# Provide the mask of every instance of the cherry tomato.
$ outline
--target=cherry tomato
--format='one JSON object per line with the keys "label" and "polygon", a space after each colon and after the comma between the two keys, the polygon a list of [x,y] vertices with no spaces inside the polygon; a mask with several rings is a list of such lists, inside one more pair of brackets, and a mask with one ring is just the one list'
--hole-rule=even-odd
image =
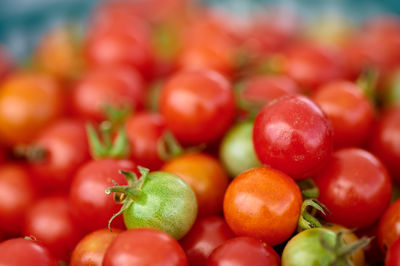
{"label": "cherry tomato", "polygon": [[188,259],[189,265],[196,266],[205,265],[207,259],[213,250],[225,242],[229,239],[234,237],[234,235],[228,226],[223,218],[216,216],[210,216],[206,217],[198,218],[190,231],[179,241],[184,250]]}
{"label": "cherry tomato", "polygon": [[236,237],[238,238],[233,238],[227,241],[213,251],[207,261],[207,266],[239,265],[269,266],[280,266],[280,259],[277,253],[269,246],[263,243],[259,240],[254,238],[246,237]]}
{"label": "cherry tomato", "polygon": [[74,89],[72,93],[72,103],[77,114],[84,118],[100,121],[105,118],[104,113],[106,106],[119,107],[131,107],[137,110],[142,108],[143,106],[145,94],[143,81],[140,75],[133,69],[122,67],[103,67],[101,68],[93,69],[82,79]]}
{"label": "cherry tomato", "polygon": [[59,264],[47,248],[42,244],[40,242],[29,239],[18,238],[14,238],[0,243],[0,265],[14,266],[29,265],[54,266],[58,266]]}
{"label": "cherry tomato", "polygon": [[156,266],[160,265],[181,266],[188,266],[187,259],[183,250],[180,246],[179,243],[166,233],[154,229],[142,228],[128,230],[118,235],[108,248],[104,257],[102,266],[137,265],[151,265]]}
{"label": "cherry tomato", "polygon": [[239,236],[245,236],[254,237],[262,240],[272,246],[281,243],[290,237],[295,230],[297,226],[302,201],[302,197],[299,188],[292,178],[277,170],[266,167],[259,167],[245,171],[235,178],[230,184],[226,192],[223,204],[224,214],[226,221],[234,233]]}
{"label": "cherry tomato", "polygon": [[330,214],[325,217],[328,222],[336,223],[344,226],[348,228],[364,228],[374,223],[378,219],[388,206],[391,196],[392,185],[391,180],[384,165],[372,154],[364,150],[357,148],[344,148],[335,152],[329,164],[314,180],[320,191],[319,200],[330,210]]}
{"label": "cherry tomato", "polygon": [[230,84],[224,77],[217,73],[209,70],[192,72],[181,72],[174,75],[168,80],[161,93],[160,107],[161,113],[164,117],[168,128],[173,132],[177,139],[185,144],[191,144],[193,145],[215,141],[223,135],[232,122],[234,114],[234,99],[232,90]]}
{"label": "cherry tomato", "polygon": [[41,199],[34,203],[27,212],[26,215],[24,229],[24,234],[29,236],[33,235],[46,246],[47,246],[54,256],[58,259],[69,261],[70,254],[82,236],[82,233],[78,224],[72,216],[70,212],[70,208],[67,197],[63,196],[49,196]]}
{"label": "cherry tomato", "polygon": [[380,247],[385,253],[391,246],[400,236],[400,199],[395,200],[385,211],[380,219],[378,229],[378,239]]}
{"label": "cherry tomato", "polygon": [[355,146],[363,144],[369,135],[373,125],[374,119],[374,110],[372,104],[363,93],[361,88],[350,82],[344,81],[336,81],[327,83],[317,90],[313,96],[313,100],[320,106],[332,123],[334,134],[334,143],[336,147],[351,146]]}
{"label": "cherry tomato", "polygon": [[[113,195],[106,195],[105,190],[114,185],[113,180],[120,185],[127,185],[126,177],[119,173],[120,170],[127,171],[133,171],[137,168],[133,162],[124,160],[103,159],[90,161],[80,167],[73,178],[69,194],[71,210],[74,215],[81,225],[89,231],[106,228],[109,220],[117,212],[121,206],[114,201]],[[122,218],[117,217],[113,223],[113,227],[124,228],[123,222]]]}
{"label": "cherry tomato", "polygon": [[269,105],[263,108],[258,114],[254,123],[253,140],[256,153],[261,162],[284,172],[293,178],[298,179],[306,178],[315,175],[323,168],[330,158],[332,152],[333,140],[332,128],[330,122],[320,108],[312,101],[304,96],[287,96],[281,98]]}
{"label": "cherry tomato", "polygon": [[8,163],[0,166],[0,234],[9,235],[17,235],[21,232],[26,212],[30,209],[33,204],[36,190],[33,183],[30,175],[22,165],[12,164]]}
{"label": "cherry tomato", "polygon": [[392,245],[388,251],[386,257],[385,262],[385,266],[399,266],[400,264],[400,238],[397,238],[397,239]]}
{"label": "cherry tomato", "polygon": [[95,266],[101,266],[106,251],[109,246],[122,231],[114,228],[111,232],[109,229],[101,229],[91,233],[87,235],[76,245],[71,257],[70,264],[72,266],[88,265]]}
{"label": "cherry tomato", "polygon": [[198,205],[198,216],[218,215],[222,210],[222,204],[225,191],[228,185],[228,178],[226,173],[219,161],[212,157],[204,153],[188,153],[168,161],[162,168],[162,170],[176,174],[178,176],[186,182],[193,190],[195,192]]}
{"label": "cherry tomato", "polygon": [[9,77],[2,85],[0,91],[0,135],[3,141],[10,146],[18,143],[31,141],[40,130],[60,114],[62,107],[62,94],[61,89],[57,83],[50,77],[42,74],[24,73],[16,73]]}

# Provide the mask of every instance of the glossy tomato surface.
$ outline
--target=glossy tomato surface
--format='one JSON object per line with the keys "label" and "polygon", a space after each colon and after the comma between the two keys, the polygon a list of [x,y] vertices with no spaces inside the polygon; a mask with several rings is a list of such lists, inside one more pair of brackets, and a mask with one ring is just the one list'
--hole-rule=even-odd
{"label": "glossy tomato surface", "polygon": [[400,199],[395,200],[385,211],[380,219],[378,229],[378,241],[381,249],[385,252],[390,249],[391,245],[400,237]]}
{"label": "glossy tomato surface", "polygon": [[385,266],[399,266],[400,264],[400,238],[398,238],[393,244],[388,251],[385,261]]}

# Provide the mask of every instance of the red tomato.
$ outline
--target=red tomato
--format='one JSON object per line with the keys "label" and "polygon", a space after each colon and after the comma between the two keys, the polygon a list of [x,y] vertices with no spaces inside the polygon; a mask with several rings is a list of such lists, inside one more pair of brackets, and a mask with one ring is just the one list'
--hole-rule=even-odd
{"label": "red tomato", "polygon": [[0,265],[15,266],[30,265],[53,266],[58,266],[59,264],[47,248],[39,242],[34,240],[19,238],[14,238],[0,243]]}
{"label": "red tomato", "polygon": [[[103,159],[90,161],[85,164],[78,170],[73,178],[69,195],[71,210],[75,217],[80,222],[81,226],[90,231],[98,229],[106,228],[111,217],[120,210],[121,205],[116,203],[112,194],[109,195],[105,194],[105,189],[114,186],[113,181],[117,182],[120,185],[128,185],[125,176],[119,173],[120,170],[129,171],[136,171],[136,165],[130,161],[123,160]],[[113,226],[120,228],[124,228],[122,216],[119,216],[113,220]]]}
{"label": "red tomato", "polygon": [[345,81],[334,81],[324,85],[316,91],[312,99],[318,104],[328,117],[332,123],[334,134],[334,143],[336,147],[351,146],[355,146],[363,144],[369,135],[374,121],[374,110],[372,104],[369,100],[363,93],[361,89],[353,83]]}
{"label": "red tomato", "polygon": [[216,72],[208,70],[203,71],[181,72],[174,75],[168,80],[161,93],[160,106],[161,113],[164,117],[168,127],[181,142],[194,145],[204,143],[212,142],[221,137],[231,124],[234,114],[234,96],[229,82],[221,75]]}
{"label": "red tomato", "polygon": [[214,250],[207,261],[207,266],[239,265],[269,266],[280,266],[280,260],[279,256],[274,249],[255,238],[245,237],[238,237],[229,240]]}
{"label": "red tomato", "polygon": [[105,118],[104,113],[106,106],[119,107],[123,107],[127,106],[137,110],[142,108],[143,106],[145,94],[143,81],[140,75],[135,70],[124,67],[105,67],[92,70],[81,80],[72,92],[72,103],[77,114],[87,119],[91,119],[99,121]]}
{"label": "red tomato", "polygon": [[319,200],[330,210],[330,214],[325,217],[328,222],[336,223],[344,226],[348,228],[364,228],[374,223],[381,215],[388,206],[391,196],[392,185],[391,180],[384,165],[372,154],[364,150],[356,148],[345,148],[334,152],[329,164],[314,180],[320,191]]}
{"label": "red tomato", "polygon": [[208,257],[213,251],[216,248],[228,240],[234,237],[234,235],[228,226],[223,218],[216,216],[207,216],[209,217],[198,218],[196,222],[193,226],[191,230],[186,234],[184,238],[179,241],[184,250],[188,259],[189,264],[192,266],[198,266],[205,265]]}
{"label": "red tomato", "polygon": [[328,161],[331,155],[333,143],[332,128],[330,122],[320,108],[312,101],[304,96],[287,96],[281,98],[269,105],[263,108],[257,115],[254,125],[253,136],[254,148],[261,163],[268,165],[284,172],[293,178],[298,179],[306,178],[316,174],[323,168]]}
{"label": "red tomato", "polygon": [[258,238],[272,246],[281,243],[289,238],[295,230],[297,226],[302,201],[302,197],[299,188],[292,178],[277,170],[266,167],[258,167],[246,171],[239,175],[230,184],[226,192],[223,204],[224,214],[226,221],[234,233],[239,236],[246,236]]}
{"label": "red tomato", "polygon": [[188,265],[186,256],[183,250],[180,246],[178,242],[169,235],[161,231],[159,231],[154,229],[141,228],[128,230],[118,235],[108,248],[104,257],[102,266],[137,265],[149,265],[156,266],[160,265],[179,266],[184,266]]}
{"label": "red tomato", "polygon": [[106,251],[109,246],[122,231],[118,229],[114,229],[111,231],[108,229],[101,229],[91,233],[87,235],[76,245],[71,258],[70,262],[70,266],[79,266],[84,265],[97,266],[101,266]]}
{"label": "red tomato", "polygon": [[34,236],[46,246],[47,246],[54,256],[58,259],[66,261],[69,261],[70,254],[82,236],[82,233],[78,224],[72,216],[70,212],[70,208],[67,197],[63,196],[49,196],[41,199],[34,203],[27,212],[26,214],[24,230],[24,234],[30,236],[30,235]]}
{"label": "red tomato", "polygon": [[34,201],[35,189],[31,179],[31,177],[23,166],[15,164],[5,164],[0,167],[0,234],[9,235],[17,235],[21,233],[22,228],[26,212],[30,209]]}
{"label": "red tomato", "polygon": [[75,172],[82,164],[90,158],[85,128],[82,122],[75,120],[65,120],[59,120],[43,130],[31,146],[35,148],[43,149],[45,153],[44,158],[38,158],[38,161],[34,158],[30,162],[30,167],[38,182],[42,188],[67,190]]}
{"label": "red tomato", "polygon": [[392,245],[388,251],[386,257],[385,262],[385,266],[399,266],[400,264],[400,238],[397,238],[397,239]]}
{"label": "red tomato", "polygon": [[378,230],[378,239],[380,247],[385,253],[391,246],[400,236],[400,199],[395,200],[385,211],[380,219]]}

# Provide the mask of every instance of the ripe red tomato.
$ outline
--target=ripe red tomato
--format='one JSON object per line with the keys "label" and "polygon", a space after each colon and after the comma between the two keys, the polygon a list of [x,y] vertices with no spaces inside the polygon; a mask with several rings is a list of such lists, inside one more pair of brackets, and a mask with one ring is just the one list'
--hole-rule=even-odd
{"label": "ripe red tomato", "polygon": [[29,265],[54,266],[58,266],[59,264],[50,252],[44,245],[37,241],[29,239],[18,238],[14,238],[0,243],[0,265],[14,266]]}
{"label": "ripe red tomato", "polygon": [[281,172],[272,168],[264,167],[259,167],[245,171],[235,178],[230,184],[225,194],[223,205],[225,219],[229,226],[236,235],[254,237],[262,240],[267,244],[272,246],[281,243],[289,238],[296,229],[300,212],[302,201],[302,197],[299,188],[292,178]]}
{"label": "ripe red tomato", "polygon": [[344,148],[335,152],[329,164],[314,180],[320,191],[319,200],[330,210],[330,214],[325,217],[328,222],[336,223],[344,226],[348,228],[364,228],[374,223],[380,217],[387,207],[391,198],[392,188],[391,180],[385,167],[374,155],[364,150],[356,148]]}
{"label": "ripe red tomato", "polygon": [[398,239],[400,236],[400,199],[395,200],[385,211],[380,219],[378,229],[378,240],[381,250],[385,252],[390,249],[390,248],[397,238]]}
{"label": "ripe red tomato", "polygon": [[118,235],[106,251],[102,266],[137,265],[152,265],[156,266],[160,265],[181,266],[188,266],[187,259],[183,250],[177,241],[164,232],[153,229],[143,228],[126,230]]}
{"label": "ripe red tomato", "polygon": [[177,139],[185,144],[190,144],[194,145],[204,143],[212,142],[221,137],[230,125],[233,119],[235,109],[233,92],[229,83],[224,77],[216,72],[208,70],[201,71],[181,72],[176,74],[167,80],[166,84],[161,93],[160,106],[161,113],[164,117],[168,128],[173,132]]}
{"label": "ripe red tomato", "polygon": [[269,105],[263,108],[258,114],[254,123],[253,136],[254,148],[261,163],[268,165],[284,172],[293,178],[298,179],[306,178],[315,175],[323,168],[330,158],[333,144],[332,128],[330,122],[320,108],[312,101],[304,96],[287,96],[281,98]]}
{"label": "ripe red tomato", "polygon": [[399,266],[400,264],[400,238],[397,238],[397,239],[392,245],[388,251],[386,257],[385,262],[385,266]]}
{"label": "ripe red tomato", "polygon": [[214,250],[210,256],[207,261],[207,266],[239,265],[269,266],[280,266],[280,258],[276,251],[268,245],[263,243],[259,240],[255,238],[245,237],[237,237],[229,240]]}
{"label": "ripe red tomato", "polygon": [[82,236],[82,232],[80,226],[70,213],[70,208],[67,196],[49,196],[41,199],[34,203],[26,213],[24,229],[24,234],[28,236],[32,235],[48,247],[52,254],[58,259],[66,261],[69,261],[70,254]]}

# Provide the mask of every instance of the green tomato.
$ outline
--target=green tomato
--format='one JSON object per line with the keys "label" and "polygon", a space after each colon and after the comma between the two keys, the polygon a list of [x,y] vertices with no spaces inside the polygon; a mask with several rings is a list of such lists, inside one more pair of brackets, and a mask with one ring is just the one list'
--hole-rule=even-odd
{"label": "green tomato", "polygon": [[232,177],[234,177],[246,170],[257,167],[261,165],[255,153],[253,145],[252,137],[253,125],[253,121],[248,121],[239,123],[232,127],[224,137],[220,147],[220,157],[223,164],[225,168]]}

